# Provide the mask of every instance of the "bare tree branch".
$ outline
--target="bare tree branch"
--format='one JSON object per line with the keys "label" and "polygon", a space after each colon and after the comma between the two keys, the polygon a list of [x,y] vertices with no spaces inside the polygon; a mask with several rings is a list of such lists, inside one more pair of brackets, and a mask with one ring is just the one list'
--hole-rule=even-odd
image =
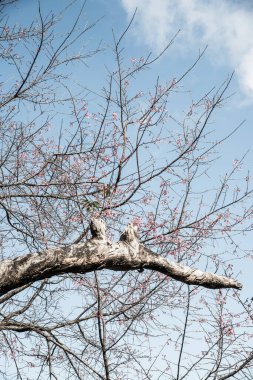
{"label": "bare tree branch", "polygon": [[[136,231],[132,225],[128,225],[119,242],[113,243],[105,239],[104,230],[104,226],[99,219],[95,229],[96,220],[92,220],[92,224],[93,238],[86,242],[61,248],[52,248],[40,253],[29,254],[12,260],[5,260],[0,263],[0,291],[2,295],[7,292],[28,283],[61,274],[66,273],[86,273],[96,270],[107,269],[117,271],[126,271],[142,269],[154,270],[164,274],[184,283],[191,285],[198,285],[209,288],[230,288],[241,289],[242,285],[235,280],[207,272],[203,272],[197,269],[170,262],[161,256],[156,254],[139,243],[136,236]],[[102,226],[101,231],[98,230]]]}
{"label": "bare tree branch", "polygon": [[234,370],[224,376],[220,377],[219,380],[225,380],[233,377],[249,364],[250,364],[251,360],[252,362],[253,356],[253,352],[251,352],[245,360],[239,365],[234,366],[235,368]]}

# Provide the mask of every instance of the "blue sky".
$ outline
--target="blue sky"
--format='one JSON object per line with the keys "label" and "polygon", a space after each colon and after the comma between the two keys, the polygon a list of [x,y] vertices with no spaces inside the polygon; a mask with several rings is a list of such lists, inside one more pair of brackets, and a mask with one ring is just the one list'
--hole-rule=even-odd
{"label": "blue sky", "polygon": [[[222,82],[235,70],[235,76],[227,94],[234,94],[221,111],[217,113],[217,130],[226,133],[242,121],[247,120],[235,141],[230,143],[230,152],[236,155],[232,145],[240,140],[240,146],[236,145],[239,156],[251,148],[253,117],[253,42],[252,38],[253,26],[253,10],[249,1],[223,0],[122,0],[116,0],[109,2],[105,0],[88,0],[86,6],[86,18],[90,22],[103,17],[90,34],[89,46],[96,46],[99,40],[107,46],[112,44],[112,30],[119,36],[137,7],[137,13],[133,25],[125,39],[126,57],[138,57],[145,56],[150,52],[156,54],[180,31],[173,45],[161,59],[143,78],[143,83],[138,84],[142,90],[145,82],[146,88],[152,88],[158,75],[162,80],[167,81],[180,76],[196,58],[201,50],[208,46],[205,55],[183,84],[183,90],[187,95],[178,97],[177,111],[181,113],[190,102],[207,92],[214,86],[219,87]],[[114,60],[111,54],[101,54],[99,59],[94,59],[89,63],[89,70],[93,71],[95,75],[88,76],[91,80],[91,86],[100,88],[104,85],[105,71],[104,65],[113,66]],[[44,1],[42,6],[46,5],[52,8],[52,2]],[[76,9],[84,1],[78,0]],[[248,161],[252,165],[252,154]]]}
{"label": "blue sky", "polygon": [[[115,0],[111,2],[104,0],[87,0],[83,19],[83,23],[95,21],[103,17],[89,35],[89,46],[96,45],[100,40],[106,45],[112,43],[112,28],[116,34],[122,31],[137,7],[137,14],[132,28],[126,37],[126,46],[131,47],[132,55],[140,56],[148,52],[158,53],[180,29],[180,32],[173,45],[160,61],[159,73],[168,77],[179,72],[180,68],[185,68],[204,47],[208,45],[207,51],[195,74],[198,78],[198,88],[205,88],[209,85],[218,84],[230,73],[235,70],[236,74],[234,84],[237,94],[234,100],[238,107],[244,107],[242,114],[251,116],[250,111],[253,100],[253,42],[252,37],[253,9],[250,5],[250,1],[224,0],[191,0]],[[39,3],[26,0],[19,0],[15,11],[12,6],[12,13],[23,20],[28,18],[33,19]],[[53,2],[49,0],[43,0],[41,3],[42,13],[46,14],[50,11],[56,14],[70,1]],[[65,30],[85,0],[77,0],[64,17],[62,25]]]}

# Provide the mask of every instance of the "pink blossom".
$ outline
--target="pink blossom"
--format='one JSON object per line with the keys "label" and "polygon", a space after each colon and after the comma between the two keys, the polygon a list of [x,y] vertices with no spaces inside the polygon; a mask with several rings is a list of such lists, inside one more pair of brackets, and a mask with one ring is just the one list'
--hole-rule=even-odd
{"label": "pink blossom", "polygon": [[227,335],[225,336],[230,336],[234,334],[234,330],[232,326],[228,328],[225,334]]}
{"label": "pink blossom", "polygon": [[141,223],[141,218],[140,217],[137,217],[133,218],[132,222],[135,226],[139,227]]}
{"label": "pink blossom", "polygon": [[109,156],[106,156],[102,157],[102,159],[105,163],[109,163],[110,161],[110,160]]}

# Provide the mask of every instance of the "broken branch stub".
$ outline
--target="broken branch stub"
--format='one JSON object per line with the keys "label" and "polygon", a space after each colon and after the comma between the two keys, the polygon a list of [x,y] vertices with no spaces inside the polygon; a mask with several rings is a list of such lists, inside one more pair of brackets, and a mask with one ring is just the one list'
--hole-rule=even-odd
{"label": "broken branch stub", "polygon": [[120,241],[121,241],[132,247],[136,254],[140,253],[139,252],[139,246],[140,244],[137,232],[137,227],[130,223],[126,228],[126,229],[122,234],[120,237]]}
{"label": "broken branch stub", "polygon": [[106,225],[104,221],[100,218],[92,218],[90,224],[90,230],[93,238],[100,240],[106,240]]}

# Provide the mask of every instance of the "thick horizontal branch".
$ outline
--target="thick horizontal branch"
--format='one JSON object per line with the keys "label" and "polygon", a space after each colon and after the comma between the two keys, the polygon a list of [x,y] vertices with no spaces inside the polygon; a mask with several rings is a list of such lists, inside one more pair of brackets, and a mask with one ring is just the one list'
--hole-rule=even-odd
{"label": "thick horizontal branch", "polygon": [[94,237],[86,242],[66,247],[49,249],[41,253],[28,254],[24,256],[11,260],[5,260],[0,263],[0,295],[32,282],[58,275],[65,273],[87,273],[92,271],[106,269],[116,271],[122,271],[141,270],[145,269],[159,272],[174,279],[190,285],[199,285],[208,288],[218,289],[219,288],[230,288],[241,289],[242,285],[238,282],[230,278],[202,271],[175,263],[169,261],[141,245],[138,240],[133,226],[129,225],[126,230],[122,235],[120,241],[116,243],[112,243],[105,238],[105,228],[102,223],[98,229],[95,223],[91,224],[91,231]]}

